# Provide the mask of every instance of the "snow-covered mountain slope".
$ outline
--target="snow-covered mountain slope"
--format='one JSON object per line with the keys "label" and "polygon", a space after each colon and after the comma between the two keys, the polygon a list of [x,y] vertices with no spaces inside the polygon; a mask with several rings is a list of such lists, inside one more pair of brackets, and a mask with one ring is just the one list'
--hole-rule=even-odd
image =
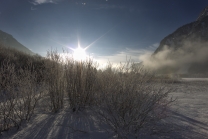
{"label": "snow-covered mountain slope", "polygon": [[208,5],[201,13],[197,19],[197,20],[191,23],[190,23],[178,28],[176,31],[166,37],[161,41],[159,46],[154,53],[155,54],[156,54],[161,51],[164,47],[164,46],[168,46],[168,47],[173,49],[175,50],[183,46],[185,41],[191,41],[189,42],[196,41],[204,41],[208,42]]}
{"label": "snow-covered mountain slope", "polygon": [[197,19],[197,21],[199,21],[205,17],[208,16],[208,6],[204,8],[203,11],[202,11]]}
{"label": "snow-covered mountain slope", "polygon": [[[178,28],[178,29],[171,34],[166,37],[161,41],[159,46],[155,51],[152,56],[153,58],[157,59],[158,56],[159,58],[159,63],[163,62],[168,59],[175,63],[177,70],[175,70],[175,72],[180,71],[181,68],[185,67],[186,71],[185,72],[196,74],[201,73],[207,73],[208,69],[208,54],[207,56],[208,50],[208,5],[200,14],[196,21],[190,23]],[[160,59],[160,57],[165,55],[164,59]],[[169,66],[165,65],[165,69]]]}

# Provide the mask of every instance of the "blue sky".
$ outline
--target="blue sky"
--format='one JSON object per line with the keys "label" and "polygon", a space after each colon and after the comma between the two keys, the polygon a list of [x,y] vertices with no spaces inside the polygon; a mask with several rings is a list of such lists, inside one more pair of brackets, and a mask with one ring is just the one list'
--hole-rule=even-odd
{"label": "blue sky", "polygon": [[188,23],[195,21],[200,13],[208,4],[208,0],[0,0],[0,30],[4,31],[12,35],[21,43],[34,52],[44,56],[46,55],[47,50],[56,49],[61,52],[64,49],[69,49],[66,47],[76,48],[78,39],[82,47],[90,46],[87,50],[88,54],[92,55],[96,58],[102,60],[118,61],[126,58],[126,56],[130,56],[135,59],[138,60],[137,58],[144,53],[149,52],[153,52],[158,46],[161,40],[181,26]]}

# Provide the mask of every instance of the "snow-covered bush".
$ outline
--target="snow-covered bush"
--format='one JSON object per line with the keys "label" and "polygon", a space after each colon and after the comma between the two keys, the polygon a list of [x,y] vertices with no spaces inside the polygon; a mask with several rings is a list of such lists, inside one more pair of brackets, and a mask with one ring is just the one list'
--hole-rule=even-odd
{"label": "snow-covered bush", "polygon": [[[100,122],[107,124],[111,131],[115,133],[118,138],[123,138],[136,137],[140,135],[142,129],[152,129],[155,122],[165,117],[166,108],[171,101],[167,99],[170,89],[165,87],[164,82],[160,82],[163,78],[158,78],[144,70],[140,66],[129,61],[114,68],[110,65],[105,69],[101,70],[97,70],[97,65],[91,58],[84,61],[77,61],[70,57],[64,57],[56,51],[50,51],[46,59],[41,59],[41,60],[36,68],[33,62],[29,62],[22,67],[19,65],[17,69],[14,63],[9,60],[1,61],[0,74],[0,130],[1,132],[15,126],[20,126],[23,120],[29,120],[33,114],[39,99],[43,96],[45,100],[49,99],[49,106],[53,112],[58,112],[64,105],[64,97],[68,97],[70,108],[74,111],[82,110],[82,108],[91,108],[98,118]],[[47,91],[42,93],[45,89]],[[40,71],[36,71],[40,68]]]}
{"label": "snow-covered bush", "polygon": [[119,67],[114,69],[110,66],[105,70],[99,73],[98,77],[99,79],[100,97],[99,95],[97,106],[93,108],[99,119],[103,123],[109,125],[114,132],[118,138],[127,138],[131,136],[135,137],[139,136],[141,129],[146,128],[153,128],[153,123],[165,117],[165,111],[168,104],[173,100],[168,100],[167,96],[170,91],[170,89],[164,87],[164,83],[160,84],[159,82],[152,82],[153,76],[149,73],[141,68],[139,68],[135,63],[128,63],[124,65],[120,65]]}
{"label": "snow-covered bush", "polygon": [[96,75],[97,73],[96,66],[92,59],[88,59],[85,61],[76,61],[72,58],[68,58],[66,63],[65,68],[66,88],[69,99],[69,104],[73,111],[76,111],[86,107],[87,106],[89,106],[94,103],[94,96],[96,92]]}
{"label": "snow-covered bush", "polygon": [[32,63],[28,63],[28,65],[23,68],[18,69],[15,69],[15,65],[13,64],[8,60],[4,60],[1,64],[0,71],[0,132],[7,130],[14,126],[15,126],[19,127],[21,124],[23,120],[25,120],[29,121],[34,112],[37,103],[41,96],[42,90],[41,85],[42,84],[37,82],[37,75],[35,71],[33,71],[33,67]]}
{"label": "snow-covered bush", "polygon": [[50,105],[50,109],[54,112],[56,112],[62,108],[63,108],[63,102],[65,90],[64,70],[63,67],[63,59],[60,54],[56,51],[52,51],[47,53],[47,58],[45,61],[45,65],[44,63],[45,69],[45,77],[46,87],[48,91],[48,94],[50,98],[50,102],[49,105]]}

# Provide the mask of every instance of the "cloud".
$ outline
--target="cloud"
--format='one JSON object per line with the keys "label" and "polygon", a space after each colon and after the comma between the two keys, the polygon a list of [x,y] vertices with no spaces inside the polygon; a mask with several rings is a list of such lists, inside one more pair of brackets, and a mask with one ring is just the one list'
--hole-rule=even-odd
{"label": "cloud", "polygon": [[152,52],[156,50],[160,44],[160,43],[157,42],[151,45],[146,48],[146,51],[151,51]]}
{"label": "cloud", "polygon": [[34,5],[38,5],[46,3],[51,3],[56,4],[62,0],[33,0],[29,2],[32,3]]}

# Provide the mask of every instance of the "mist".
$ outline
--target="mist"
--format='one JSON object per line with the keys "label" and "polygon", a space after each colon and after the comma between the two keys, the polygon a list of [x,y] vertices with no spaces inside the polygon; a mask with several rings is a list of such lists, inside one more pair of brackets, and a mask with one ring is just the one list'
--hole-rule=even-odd
{"label": "mist", "polygon": [[146,68],[150,70],[157,71],[158,73],[162,73],[167,74],[165,73],[182,74],[188,74],[192,73],[196,74],[201,73],[207,73],[208,71],[208,43],[200,40],[196,41],[183,41],[181,47],[178,48],[174,46],[171,46],[165,45],[162,50],[157,53],[152,54],[148,52],[144,54],[139,57],[140,60],[144,66]]}

